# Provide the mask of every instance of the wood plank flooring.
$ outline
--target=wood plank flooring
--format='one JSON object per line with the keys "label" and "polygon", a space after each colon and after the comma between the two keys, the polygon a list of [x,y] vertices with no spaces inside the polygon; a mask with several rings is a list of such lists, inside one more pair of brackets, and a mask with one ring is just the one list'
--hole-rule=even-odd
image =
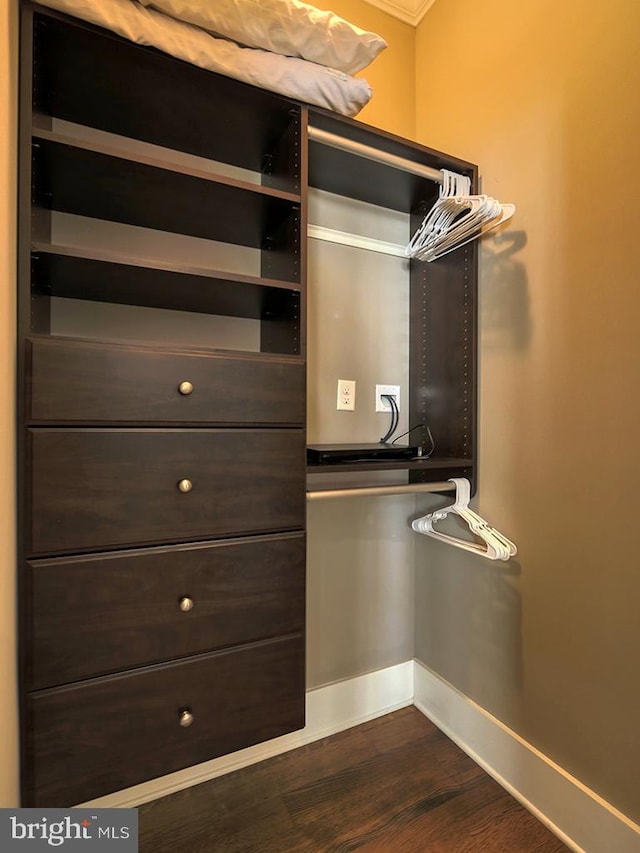
{"label": "wood plank flooring", "polygon": [[561,853],[568,849],[416,709],[410,707],[252,766],[140,807],[140,853],[308,853],[529,853]]}

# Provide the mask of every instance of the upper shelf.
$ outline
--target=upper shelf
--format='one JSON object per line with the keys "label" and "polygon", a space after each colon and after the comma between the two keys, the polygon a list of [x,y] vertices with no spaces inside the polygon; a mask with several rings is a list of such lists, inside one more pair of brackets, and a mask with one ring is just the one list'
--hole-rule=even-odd
{"label": "upper shelf", "polygon": [[35,15],[34,55],[38,66],[38,75],[34,81],[33,106],[37,112],[124,136],[231,164],[262,173],[264,185],[300,190],[300,160],[299,156],[300,108],[293,102],[234,80],[203,70],[153,49],[134,44],[106,31],[78,21],[69,21],[49,12]]}

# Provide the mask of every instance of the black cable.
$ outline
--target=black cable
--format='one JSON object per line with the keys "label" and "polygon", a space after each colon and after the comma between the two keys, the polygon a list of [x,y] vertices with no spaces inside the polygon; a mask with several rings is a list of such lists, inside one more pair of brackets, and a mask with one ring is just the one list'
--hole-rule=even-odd
{"label": "black cable", "polygon": [[391,423],[388,431],[380,440],[381,443],[386,444],[398,427],[399,421],[399,410],[394,396],[390,394],[382,394],[380,397],[388,399],[391,411]]}
{"label": "black cable", "polygon": [[[395,396],[390,394],[382,394],[380,398],[386,398],[389,402],[391,410],[391,422],[389,430],[380,440],[381,443],[386,444],[397,429],[399,422],[399,408],[397,404]],[[390,441],[393,446],[397,441],[419,428],[425,429],[431,445],[429,451],[421,454],[420,458],[423,459],[429,458],[435,451],[435,442],[432,433],[428,424],[424,423],[419,423]]]}
{"label": "black cable", "polygon": [[435,449],[435,442],[428,424],[421,423],[414,426],[394,439],[390,444],[395,444],[400,439],[417,429],[421,428],[426,430],[431,444],[431,447],[428,453],[423,453],[421,457],[422,459],[429,458],[433,453]]}
{"label": "black cable", "polygon": [[389,402],[393,411],[394,416],[393,431],[394,433],[397,429],[399,424],[399,408],[396,401],[395,396],[389,395]]}
{"label": "black cable", "polygon": [[394,434],[397,429],[399,425],[399,417],[400,419],[399,411],[399,407],[397,403],[396,398],[392,396],[390,399],[390,403],[395,414],[395,420],[393,430],[394,428]]}

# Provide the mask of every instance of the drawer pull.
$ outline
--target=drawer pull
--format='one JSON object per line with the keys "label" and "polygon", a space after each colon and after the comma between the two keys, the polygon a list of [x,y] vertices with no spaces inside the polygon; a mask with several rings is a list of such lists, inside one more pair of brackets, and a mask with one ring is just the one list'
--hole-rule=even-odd
{"label": "drawer pull", "polygon": [[185,709],[180,712],[179,717],[179,723],[181,727],[186,728],[191,726],[194,720],[194,715],[187,709]]}
{"label": "drawer pull", "polygon": [[179,491],[183,493],[187,493],[191,491],[193,487],[192,480],[186,479],[181,479],[178,483],[178,487]]}
{"label": "drawer pull", "polygon": [[194,388],[193,384],[189,381],[184,381],[179,384],[178,389],[180,394],[186,396],[191,394]]}
{"label": "drawer pull", "polygon": [[179,606],[181,611],[186,613],[192,610],[194,606],[193,600],[189,597],[185,596],[180,599]]}

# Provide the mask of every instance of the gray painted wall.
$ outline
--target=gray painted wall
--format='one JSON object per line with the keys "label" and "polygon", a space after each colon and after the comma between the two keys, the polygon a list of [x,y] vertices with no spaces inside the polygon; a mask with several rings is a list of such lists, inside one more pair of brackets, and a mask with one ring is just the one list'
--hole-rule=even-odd
{"label": "gray painted wall", "polygon": [[[417,31],[418,138],[480,164],[484,191],[517,204],[518,211],[502,236],[483,239],[480,272],[481,337],[479,512],[518,544],[519,554],[509,567],[492,565],[434,542],[416,543],[416,645],[418,658],[631,818],[640,819],[640,736],[640,559],[637,540],[640,469],[640,301],[637,203],[640,175],[632,161],[640,134],[640,5],[634,0],[614,0],[610,3],[449,0],[435,3]],[[447,42],[455,29],[457,63],[448,62]],[[624,189],[611,195],[610,176],[624,175]],[[477,61],[479,45],[488,63]]]}
{"label": "gray painted wall", "polygon": [[[308,618],[307,685],[311,688],[403,662],[413,657],[413,560],[414,536],[406,523],[414,508],[413,497],[340,498],[308,504]],[[309,247],[308,404],[308,443],[376,442],[388,430],[389,414],[374,412],[375,384],[400,384],[402,401],[407,399],[408,363],[408,261],[379,253],[312,239]],[[321,192],[310,194],[310,223],[404,245],[408,239],[408,218]],[[354,412],[336,411],[337,379],[356,379],[356,408]],[[315,489],[331,484],[358,484],[358,476],[317,475],[309,485]],[[400,432],[406,428],[406,416],[402,410]]]}

